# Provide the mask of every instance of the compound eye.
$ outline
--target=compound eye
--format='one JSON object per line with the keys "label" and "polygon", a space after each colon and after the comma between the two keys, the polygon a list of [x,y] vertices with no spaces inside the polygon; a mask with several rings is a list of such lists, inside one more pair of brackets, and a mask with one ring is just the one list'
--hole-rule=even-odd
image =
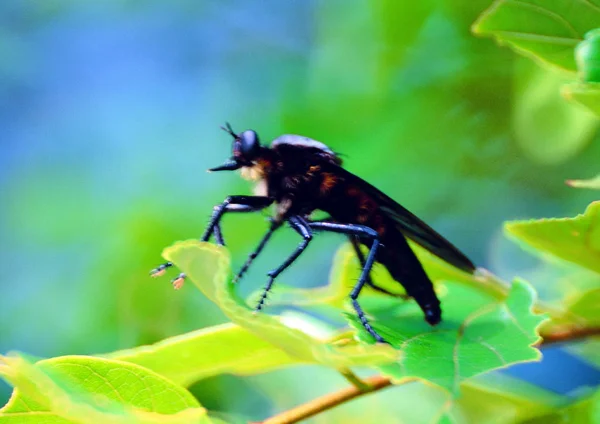
{"label": "compound eye", "polygon": [[256,132],[252,130],[247,130],[240,134],[239,138],[240,142],[240,151],[242,155],[245,159],[250,160],[254,159],[258,154],[260,146],[259,138]]}

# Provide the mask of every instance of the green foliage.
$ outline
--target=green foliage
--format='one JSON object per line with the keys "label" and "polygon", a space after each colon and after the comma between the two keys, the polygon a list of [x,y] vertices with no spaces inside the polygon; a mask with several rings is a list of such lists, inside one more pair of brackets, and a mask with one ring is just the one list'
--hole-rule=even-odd
{"label": "green foliage", "polygon": [[[538,63],[565,71],[578,72],[582,82],[564,85],[561,93],[564,97],[594,113],[596,117],[600,116],[600,98],[596,84],[600,79],[600,52],[597,29],[600,25],[600,5],[594,1],[536,0],[513,1],[509,0],[496,0],[493,5],[480,16],[473,26],[473,32],[479,35],[493,36],[499,44],[507,44],[519,52],[533,59]],[[558,122],[551,119],[544,122],[552,124]],[[577,131],[566,131],[576,137]],[[576,111],[572,111],[569,115],[577,116]],[[579,118],[585,120],[585,115]],[[540,141],[547,139],[542,137]]]}
{"label": "green foliage", "polygon": [[[506,422],[599,422],[598,394],[588,393],[574,401],[489,371],[541,357],[535,344],[541,332],[600,326],[599,201],[578,217],[507,223],[506,231],[546,259],[557,257],[587,269],[566,271],[561,285],[568,286],[551,306],[535,302],[535,290],[549,283],[543,278],[528,278],[534,287],[518,278],[509,286],[483,270],[472,276],[459,271],[414,245],[443,303],[444,321],[434,329],[425,324],[420,311],[382,266],[375,266],[373,279],[398,296],[391,298],[367,288],[360,298],[375,327],[392,343],[393,347],[374,345],[347,304],[347,295],[359,272],[359,263],[347,245],[337,252],[328,285],[311,289],[295,288],[277,282],[269,305],[292,309],[276,315],[254,314],[229,280],[229,256],[226,250],[193,241],[176,244],[165,252],[206,296],[174,296],[167,285],[150,284],[141,276],[156,259],[156,249],[174,239],[197,231],[198,211],[208,210],[214,201],[245,186],[203,187],[203,194],[178,209],[168,202],[184,199],[189,188],[150,170],[161,164],[141,154],[154,148],[145,144],[134,151],[148,197],[128,204],[131,210],[123,215],[123,204],[111,208],[108,197],[95,204],[91,188],[64,166],[59,178],[39,174],[48,185],[20,177],[5,202],[10,213],[25,222],[15,238],[55,246],[101,240],[96,268],[76,277],[86,284],[62,284],[71,270],[35,296],[55,299],[79,290],[77,320],[66,320],[63,337],[53,334],[62,351],[91,351],[163,341],[94,357],[62,357],[34,362],[12,354],[0,359],[0,374],[16,388],[10,401],[0,412],[0,423],[150,422],[216,422],[185,387],[204,379],[225,374],[244,376],[269,396],[272,408],[284,409],[313,395],[325,385],[330,391],[340,387],[340,376],[324,367],[346,373],[351,366],[391,375],[397,387],[324,413],[322,422],[368,422],[378,410],[377,421],[465,423]],[[549,68],[565,71],[561,75],[520,62],[511,53],[469,35],[468,28],[487,2],[404,2],[385,0],[344,4],[343,10],[330,2],[317,3],[311,50],[272,62],[251,61],[254,70],[266,80],[277,79],[272,100],[256,111],[257,93],[236,87],[237,119],[247,121],[271,136],[286,130],[313,136],[344,152],[347,166],[428,219],[469,222],[462,243],[485,231],[492,234],[498,222],[522,206],[529,215],[542,214],[546,199],[568,211],[589,193],[556,188],[568,176],[597,170],[597,147],[592,144],[600,111],[596,35],[585,33],[600,26],[599,0],[498,0],[472,26],[477,34],[491,36]],[[228,81],[214,89],[217,99],[205,93],[217,115],[232,108],[223,88],[252,74],[236,51],[235,73],[224,72]],[[248,248],[259,234],[260,226],[239,227],[233,220],[226,230],[229,245]],[[598,369],[598,341],[589,340],[567,348]],[[197,139],[197,127],[188,133],[144,134],[132,138],[145,141]],[[212,380],[217,389],[201,395],[238,399]],[[569,182],[575,187],[600,188],[599,178]],[[28,302],[23,302],[35,321],[51,321]],[[22,332],[11,312],[7,333]],[[156,191],[173,195],[168,201],[157,202]],[[479,248],[495,250],[494,242],[480,241]],[[578,109],[560,100],[561,95],[588,110]],[[221,310],[232,323],[209,326],[222,321]],[[338,328],[344,316],[351,328]],[[298,308],[310,309],[312,315],[298,312]],[[517,202],[522,189],[527,200]],[[107,237],[109,230],[120,236]]]}
{"label": "green foliage", "polygon": [[550,253],[559,258],[578,264],[596,272],[600,272],[600,202],[594,202],[586,209],[585,213],[573,218],[556,218],[537,220],[508,222],[505,227],[508,234],[536,249]]}
{"label": "green foliage", "polygon": [[187,386],[201,379],[224,373],[229,373],[239,375],[248,375],[268,371],[278,367],[298,364],[299,360],[289,355],[243,328],[232,323],[228,323],[168,338],[150,346],[144,346],[110,353],[104,357],[138,364],[166,377],[176,383]]}
{"label": "green foliage", "polygon": [[42,361],[32,364],[18,355],[0,357],[0,373],[17,388],[7,405],[0,410],[0,423],[70,423],[85,422],[108,423],[211,423],[204,410],[189,392],[155,373],[139,366],[119,361],[89,357],[73,356],[60,357]]}
{"label": "green foliage", "polygon": [[224,249],[194,240],[177,243],[164,251],[164,257],[175,264],[187,274],[189,279],[210,299],[218,305],[228,318],[237,324],[283,350],[300,362],[309,363],[319,363],[341,369],[357,365],[371,365],[394,360],[398,354],[385,345],[371,346],[351,342],[338,345],[339,341],[328,343],[299,329],[287,326],[278,318],[262,313],[255,313],[234,291],[234,284],[227,278],[230,272],[229,257]]}
{"label": "green foliage", "polygon": [[[233,283],[227,283],[228,258],[222,249],[195,241],[179,242],[165,251],[165,257],[181,268],[196,285],[221,308],[226,315],[236,323],[284,350],[301,361],[320,363],[341,369],[354,365],[374,365],[398,381],[407,378],[421,378],[457,393],[461,382],[468,377],[513,363],[540,359],[539,351],[530,346],[539,339],[536,329],[544,318],[531,312],[534,293],[526,283],[515,282],[507,298],[501,303],[493,296],[459,282],[448,282],[439,288],[445,307],[445,320],[434,329],[423,321],[422,314],[414,302],[405,302],[379,296],[365,300],[366,310],[374,316],[372,324],[401,354],[395,360],[393,353],[385,351],[387,347],[376,344],[353,314],[346,314],[357,332],[356,337],[366,343],[358,345],[348,342],[341,346],[314,338],[298,329],[288,327],[278,318],[264,314],[255,314],[235,295]],[[337,281],[332,282],[335,291],[349,280]],[[346,249],[345,257],[352,253]],[[330,299],[339,299],[334,294]],[[338,276],[346,276],[340,272]]]}
{"label": "green foliage", "polygon": [[[419,377],[439,385],[457,394],[462,381],[475,375],[516,363],[541,359],[541,353],[532,345],[540,340],[536,330],[545,317],[532,313],[535,292],[526,282],[515,281],[506,299],[501,301],[476,289],[453,282],[447,282],[438,286],[444,308],[444,318],[441,324],[433,328],[422,322],[421,311],[413,305],[373,305],[368,309],[374,318],[372,322],[374,328],[396,348],[403,352],[403,357],[397,364],[380,366],[381,371],[398,381],[411,377]],[[354,315],[346,315],[362,340],[372,343],[371,338]]]}
{"label": "green foliage", "polygon": [[507,44],[517,51],[543,63],[569,71],[575,72],[577,68],[575,61],[574,50],[578,43],[582,41],[587,32],[597,27],[600,23],[600,5],[596,4],[595,0],[585,1],[545,0],[523,0],[519,1],[505,0],[496,0],[493,4],[477,21],[473,26],[473,30],[476,34],[492,36],[501,44]]}
{"label": "green foliage", "polygon": [[[237,294],[229,278],[229,257],[226,249],[192,240],[178,243],[164,251],[164,257],[175,263],[204,294],[220,308],[233,323],[194,332],[165,340],[156,344],[112,353],[101,358],[85,357],[60,357],[31,364],[19,356],[4,357],[0,371],[17,389],[8,405],[1,410],[0,423],[23,418],[31,422],[79,422],[83,417],[106,422],[210,422],[206,412],[183,387],[203,378],[224,373],[243,375],[262,373],[286,366],[305,364],[322,364],[345,372],[350,367],[360,365],[376,368],[400,384],[417,379],[438,386],[427,397],[428,409],[439,421],[464,422],[467,416],[486,423],[484,417],[495,411],[480,412],[480,404],[484,398],[497,397],[493,404],[507,402],[506,387],[491,396],[486,385],[479,387],[469,383],[476,375],[524,361],[539,360],[541,354],[532,345],[539,341],[538,329],[545,317],[532,312],[536,292],[526,283],[517,279],[508,290],[490,275],[470,275],[454,269],[425,251],[415,248],[434,282],[444,308],[444,321],[433,329],[423,321],[421,312],[413,301],[367,292],[361,299],[373,325],[394,347],[375,344],[353,313],[344,313],[353,330],[338,332],[297,314],[292,322],[283,315],[255,314]],[[533,246],[597,271],[596,250],[599,201],[595,202],[579,217],[507,223],[507,231]],[[279,305],[319,306],[321,310],[340,311],[350,284],[356,277],[359,268],[351,249],[347,246],[338,251],[329,286],[317,289],[294,290],[299,302],[290,297],[290,289],[284,288],[276,300]],[[504,417],[561,420],[571,416],[588,417],[596,413],[594,397],[561,409],[544,401],[536,406],[511,395],[511,407],[505,410]],[[569,314],[577,316],[579,325],[598,325],[599,290],[594,288],[565,305]],[[383,268],[376,268],[373,277],[378,284],[390,289],[397,285]]]}

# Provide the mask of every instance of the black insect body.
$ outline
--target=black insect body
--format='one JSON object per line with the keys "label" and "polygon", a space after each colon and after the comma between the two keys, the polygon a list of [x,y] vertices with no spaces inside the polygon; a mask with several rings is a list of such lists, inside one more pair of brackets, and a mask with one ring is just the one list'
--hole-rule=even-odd
{"label": "black insect body", "polygon": [[[379,342],[385,341],[370,325],[357,299],[365,283],[385,293],[370,280],[369,273],[375,261],[383,264],[395,280],[403,285],[408,295],[413,297],[423,311],[427,322],[435,326],[441,319],[441,309],[431,281],[407,242],[408,237],[442,259],[462,270],[471,273],[476,269],[473,263],[454,246],[421,220],[375,187],[342,168],[342,160],[323,143],[298,135],[283,135],[274,140],[270,147],[262,146],[255,131],[247,130],[237,135],[227,123],[225,130],[233,137],[232,156],[226,163],[209,171],[216,171],[241,169],[243,177],[257,180],[260,192],[253,196],[230,196],[214,208],[209,224],[201,240],[206,241],[214,234],[217,244],[224,244],[220,228],[220,219],[227,212],[256,212],[275,203],[275,213],[268,231],[236,276],[238,281],[267,243],[273,233],[286,221],[302,238],[300,244],[280,266],[269,273],[269,278],[255,310],[262,309],[267,295],[278,275],[294,262],[310,243],[314,232],[331,232],[345,234],[352,243],[363,267],[360,277],[350,294],[352,304],[365,329]],[[310,214],[317,210],[324,211],[331,217],[323,221],[310,221]],[[151,271],[152,276],[161,275],[172,263],[166,263]],[[186,275],[181,274],[172,282],[179,289]],[[361,252],[360,244],[369,248],[365,258]]]}

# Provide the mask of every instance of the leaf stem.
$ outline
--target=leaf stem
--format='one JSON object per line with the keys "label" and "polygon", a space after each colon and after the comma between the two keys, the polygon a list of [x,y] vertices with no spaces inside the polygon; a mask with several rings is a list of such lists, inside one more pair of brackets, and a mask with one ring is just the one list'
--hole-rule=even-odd
{"label": "leaf stem", "polygon": [[355,387],[359,390],[362,391],[366,391],[370,388],[369,384],[364,381],[361,379],[349,369],[345,368],[344,369],[340,369],[339,371],[344,377],[348,381]]}

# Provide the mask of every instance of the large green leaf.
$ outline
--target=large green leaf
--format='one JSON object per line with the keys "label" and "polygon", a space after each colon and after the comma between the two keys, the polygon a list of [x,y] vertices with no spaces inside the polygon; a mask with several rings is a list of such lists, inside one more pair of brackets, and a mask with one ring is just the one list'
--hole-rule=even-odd
{"label": "large green leaf", "polygon": [[535,248],[552,254],[563,259],[583,266],[600,273],[600,201],[591,203],[584,213],[573,218],[555,218],[535,220],[509,222],[504,226],[507,233]]}
{"label": "large green leaf", "polygon": [[482,14],[473,26],[473,31],[480,35],[492,36],[501,44],[507,44],[519,52],[544,63],[575,72],[576,68],[574,50],[578,43],[582,41],[586,32],[600,26],[600,4],[595,0],[496,0],[493,5]]}
{"label": "large green leaf", "polygon": [[203,378],[224,373],[246,375],[269,371],[276,368],[297,363],[298,359],[290,356],[280,349],[258,337],[244,328],[232,323],[228,323],[169,338],[149,346],[143,346],[111,353],[103,356],[110,358],[138,364],[162,375],[179,384],[186,386]]}
{"label": "large green leaf", "polygon": [[385,345],[369,346],[350,340],[336,340],[331,343],[324,339],[310,335],[306,331],[312,327],[296,322],[294,328],[284,324],[280,317],[271,316],[265,313],[255,313],[234,291],[234,285],[228,277],[230,262],[228,253],[224,248],[188,239],[164,250],[163,256],[176,265],[187,274],[189,279],[235,323],[284,351],[299,362],[310,363],[319,363],[340,369],[356,365],[369,365],[386,363],[397,359],[399,354]]}
{"label": "large green leaf", "polygon": [[0,357],[0,373],[16,388],[8,404],[0,410],[0,423],[50,423],[55,424],[92,422],[97,423],[210,423],[205,410],[188,391],[153,372],[137,365],[113,360],[79,356],[66,356],[40,361],[33,365],[18,355]]}
{"label": "large green leaf", "polygon": [[[372,317],[371,324],[382,336],[403,353],[403,361],[395,364],[379,366],[380,370],[396,380],[416,377],[427,380],[450,390],[456,394],[462,381],[474,375],[520,362],[540,360],[541,354],[533,345],[540,340],[537,329],[545,317],[532,313],[535,291],[526,283],[518,280],[513,283],[507,298],[502,302],[493,296],[456,282],[446,282],[438,285],[438,293],[444,309],[442,322],[433,328],[423,321],[421,312],[413,303],[384,305],[373,303],[364,307]],[[373,344],[373,339],[364,329],[355,315],[347,314],[348,320],[365,342]]]}

